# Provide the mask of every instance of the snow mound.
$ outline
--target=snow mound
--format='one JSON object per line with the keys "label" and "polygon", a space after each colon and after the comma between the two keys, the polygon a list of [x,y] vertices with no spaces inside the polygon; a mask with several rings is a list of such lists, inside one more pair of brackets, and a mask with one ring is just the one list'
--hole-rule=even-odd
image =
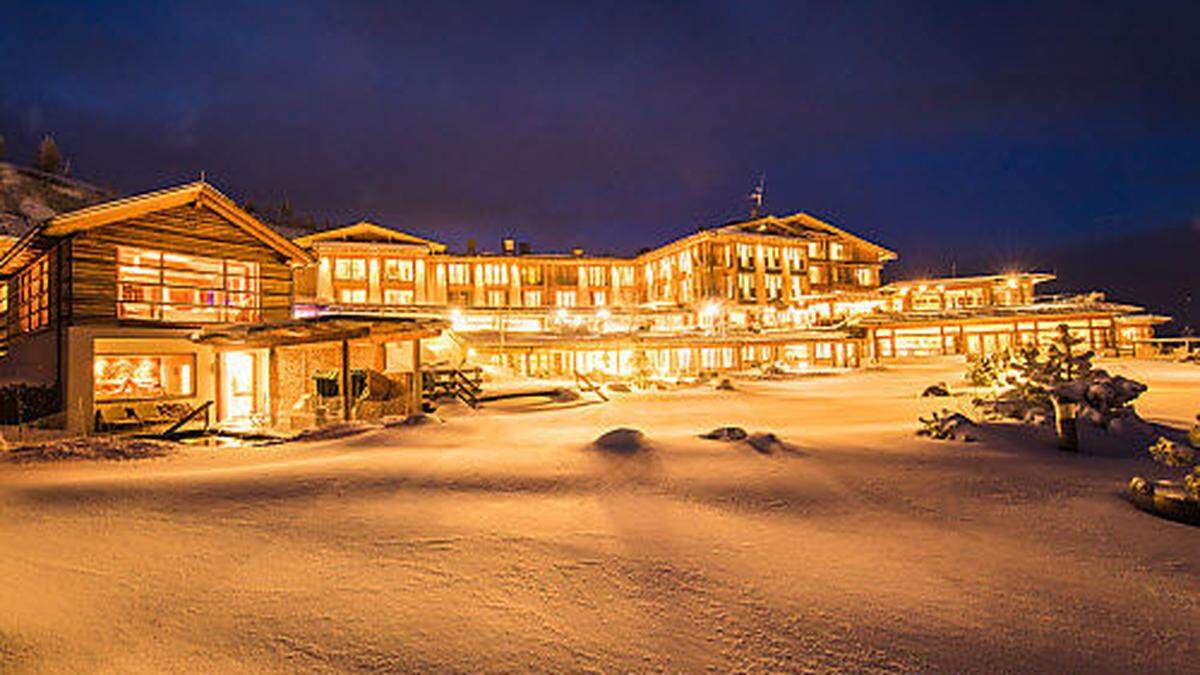
{"label": "snow mound", "polygon": [[715,386],[716,390],[731,391],[736,390],[732,382],[729,378],[722,378]]}
{"label": "snow mound", "polygon": [[102,436],[92,436],[56,440],[11,448],[6,456],[9,461],[24,462],[54,461],[76,459],[86,459],[129,460],[165,456],[176,446],[172,443],[148,439]]}
{"label": "snow mound", "polygon": [[761,432],[750,435],[746,440],[749,445],[757,451],[764,454],[771,454],[780,450],[785,449],[785,445],[774,433],[768,432]]}
{"label": "snow mound", "polygon": [[318,428],[301,431],[289,440],[298,442],[309,442],[331,440],[352,436],[380,428],[377,424],[361,421],[349,421],[332,423]]}
{"label": "snow mound", "polygon": [[608,452],[627,454],[632,454],[646,451],[650,449],[645,435],[640,430],[622,427],[608,431],[597,438],[591,445],[596,449]]}
{"label": "snow mound", "polygon": [[948,388],[945,383],[940,383],[927,386],[921,395],[923,397],[947,397],[951,395]]}
{"label": "snow mound", "polygon": [[711,440],[716,440],[728,442],[739,441],[747,439],[748,435],[746,431],[740,427],[732,426],[725,426],[716,428],[704,434],[700,434],[700,438]]}
{"label": "snow mound", "polygon": [[420,426],[445,423],[442,419],[435,415],[427,413],[420,413],[407,416],[398,416],[385,418],[383,421],[384,426],[390,428],[404,426]]}
{"label": "snow mound", "polygon": [[553,398],[554,402],[573,402],[578,400],[581,398],[581,394],[577,391],[573,389],[564,388],[557,390]]}

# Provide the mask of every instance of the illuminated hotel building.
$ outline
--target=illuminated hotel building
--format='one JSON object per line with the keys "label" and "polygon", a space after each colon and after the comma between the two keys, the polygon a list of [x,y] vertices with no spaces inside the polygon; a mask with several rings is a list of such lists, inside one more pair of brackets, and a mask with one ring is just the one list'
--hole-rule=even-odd
{"label": "illuminated hotel building", "polygon": [[424,375],[475,365],[503,366],[522,374],[664,381],[730,371],[842,368],[906,357],[986,353],[1045,340],[1064,322],[1102,354],[1136,354],[1163,319],[1093,295],[1041,298],[1033,290],[1051,275],[1024,273],[880,284],[882,267],[897,254],[809,215],[769,216],[708,228],[633,257],[536,253],[509,239],[498,252],[450,252],[444,244],[366,222],[290,239],[250,215],[207,183],[195,183],[64,212],[33,225],[0,254],[0,382],[41,385],[52,392],[62,424],[71,429],[118,428],[208,407],[219,423],[290,428],[316,426],[332,419],[376,418],[419,411],[428,386]]}
{"label": "illuminated hotel building", "polygon": [[898,257],[892,251],[804,213],[783,217],[767,216],[705,229],[631,258],[587,255],[579,250],[561,254],[536,253],[510,239],[502,240],[500,251],[453,253],[443,244],[364,222],[295,239],[319,262],[297,273],[297,311],[438,316],[449,321],[476,361],[507,367],[524,374],[626,376],[636,373],[667,377],[761,367],[781,368],[851,367],[886,359],[947,354],[987,353],[1049,338],[1063,322],[1085,337],[1097,351],[1131,353],[1137,341],[1151,336],[1161,317],[1138,315],[1139,308],[1107,302],[1095,294],[1068,298],[1038,298],[1034,286],[1054,278],[1049,274],[1019,273],[880,284],[882,266]]}

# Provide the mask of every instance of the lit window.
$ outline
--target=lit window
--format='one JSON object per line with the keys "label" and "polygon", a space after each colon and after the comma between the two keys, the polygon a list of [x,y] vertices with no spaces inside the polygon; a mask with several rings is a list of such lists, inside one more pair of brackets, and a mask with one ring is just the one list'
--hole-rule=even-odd
{"label": "lit window", "polygon": [[543,278],[541,266],[535,265],[525,265],[520,268],[521,278],[522,283],[526,285],[538,285],[542,284]]}
{"label": "lit window", "polygon": [[464,263],[452,263],[447,266],[448,283],[454,285],[462,285],[469,284],[469,265]]}
{"label": "lit window", "polygon": [[860,268],[856,270],[856,275],[858,284],[864,286],[869,286],[873,284],[874,277],[873,272],[870,268]]}
{"label": "lit window", "polygon": [[385,260],[384,270],[385,278],[390,281],[410,282],[414,280],[414,261],[405,259],[399,259],[391,258]]}
{"label": "lit window", "polygon": [[485,284],[490,285],[504,285],[508,284],[507,266],[503,264],[488,264],[482,266],[483,279]]}
{"label": "lit window", "polygon": [[261,296],[259,263],[209,258],[126,247],[117,249],[118,271],[117,318],[186,323],[219,322],[253,322],[261,319]]}
{"label": "lit window", "polygon": [[601,291],[593,291],[592,294],[592,305],[598,307],[603,307],[606,303],[607,296],[605,292]]}
{"label": "lit window", "polygon": [[845,247],[842,243],[836,242],[830,242],[830,259],[835,260],[845,260]]}
{"label": "lit window", "polygon": [[366,271],[367,267],[365,259],[357,258],[338,258],[335,262],[335,278],[341,280],[364,280],[366,277]]}
{"label": "lit window", "polygon": [[819,285],[823,283],[823,268],[814,266],[809,268],[809,275],[810,283],[814,285]]}
{"label": "lit window", "polygon": [[384,294],[384,298],[385,304],[392,305],[410,305],[414,303],[414,292],[411,290],[385,289]]}
{"label": "lit window", "polygon": [[755,280],[753,274],[742,273],[738,275],[739,299],[743,301],[752,301],[756,299],[757,294]]}
{"label": "lit window", "polygon": [[526,290],[523,295],[523,305],[529,307],[536,307],[542,305],[542,292],[538,290]]}
{"label": "lit window", "polygon": [[572,307],[576,306],[576,291],[556,291],[556,305],[560,307]]}
{"label": "lit window", "polygon": [[767,274],[764,279],[765,283],[766,296],[768,300],[775,300],[780,299],[782,287],[782,277],[777,274]]}
{"label": "lit window", "polygon": [[96,401],[129,400],[142,400],[192,396],[195,391],[195,354],[178,354],[174,355],[96,355],[94,362],[94,392]]}
{"label": "lit window", "polygon": [[737,244],[737,251],[739,266],[745,269],[754,268],[754,254],[752,246],[745,244]]}
{"label": "lit window", "polygon": [[[18,278],[18,322],[21,332],[31,332],[49,325],[49,256],[42,256],[21,272]],[[4,303],[7,305],[7,296]]]}
{"label": "lit window", "polygon": [[503,307],[506,303],[506,292],[502,290],[489,290],[486,297],[487,305],[491,307]]}
{"label": "lit window", "polygon": [[366,289],[342,289],[340,292],[340,299],[342,303],[359,304],[366,303],[367,298]]}

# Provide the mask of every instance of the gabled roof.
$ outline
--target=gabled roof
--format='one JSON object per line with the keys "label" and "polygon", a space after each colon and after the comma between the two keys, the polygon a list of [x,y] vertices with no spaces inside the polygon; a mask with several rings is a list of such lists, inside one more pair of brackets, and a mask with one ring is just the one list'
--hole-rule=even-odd
{"label": "gabled roof", "polygon": [[200,181],[180,186],[111,201],[57,216],[47,222],[43,233],[47,236],[60,236],[184,205],[205,206],[285,256],[299,262],[311,262],[310,256],[299,247],[254,217],[208,183]]}
{"label": "gabled roof", "polygon": [[855,235],[806,213],[799,212],[788,216],[766,216],[755,219],[731,223],[715,229],[718,231],[793,237],[804,239],[813,239],[815,234],[821,237],[834,237],[851,241],[878,254],[880,261],[895,260],[899,256],[893,251]]}
{"label": "gabled roof", "polygon": [[323,231],[294,239],[296,244],[307,248],[318,242],[388,243],[426,246],[434,252],[443,252],[447,247],[443,244],[366,221],[361,221],[350,225]]}
{"label": "gabled roof", "polygon": [[212,186],[204,182],[194,182],[180,186],[109,201],[55,216],[29,231],[0,257],[0,274],[11,274],[55,240],[71,234],[173,208],[189,205],[206,207],[279,253],[297,263],[309,263],[314,261],[307,252],[254,217]]}

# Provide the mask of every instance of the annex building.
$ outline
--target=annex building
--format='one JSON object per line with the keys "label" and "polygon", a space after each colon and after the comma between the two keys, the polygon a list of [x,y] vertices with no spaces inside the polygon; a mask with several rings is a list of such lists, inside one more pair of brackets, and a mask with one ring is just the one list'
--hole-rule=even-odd
{"label": "annex building", "polygon": [[633,257],[593,256],[580,251],[542,254],[508,238],[493,252],[452,250],[444,244],[367,221],[289,239],[201,182],[63,212],[31,227],[0,255],[0,314],[4,315],[0,380],[52,387],[62,421],[69,429],[118,428],[207,406],[222,423],[302,428],[334,420],[415,412],[429,386],[428,372],[471,364],[503,367],[524,375],[555,377],[580,373],[597,380],[670,380],[728,371],[780,372],[852,367],[898,358],[991,352],[1046,339],[1064,322],[1100,353],[1133,355],[1164,319],[1093,294],[1042,298],[1035,287],[1053,276],[1031,272],[881,283],[881,272],[897,253],[810,215],[766,216],[708,228]]}

